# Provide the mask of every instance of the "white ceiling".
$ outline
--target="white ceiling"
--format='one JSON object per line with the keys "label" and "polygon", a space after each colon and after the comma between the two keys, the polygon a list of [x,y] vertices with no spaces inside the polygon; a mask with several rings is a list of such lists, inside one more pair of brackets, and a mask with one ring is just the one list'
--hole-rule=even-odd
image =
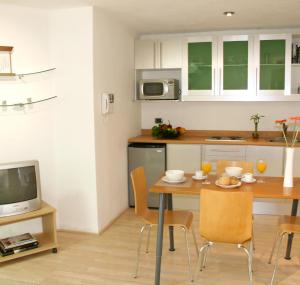
{"label": "white ceiling", "polygon": [[[300,0],[0,0],[0,3],[17,5],[47,9],[52,9],[81,6],[94,5],[99,7],[115,16],[139,33],[189,32],[195,31],[214,30],[236,29],[271,28],[300,27]],[[225,17],[222,13],[231,10],[237,13],[232,17]]]}

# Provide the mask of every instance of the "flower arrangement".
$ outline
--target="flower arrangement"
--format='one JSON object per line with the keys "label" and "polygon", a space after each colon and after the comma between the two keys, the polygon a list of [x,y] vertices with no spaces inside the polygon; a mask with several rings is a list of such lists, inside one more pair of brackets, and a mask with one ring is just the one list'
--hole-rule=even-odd
{"label": "flower arrangement", "polygon": [[[300,116],[294,116],[289,118],[289,123],[287,119],[277,120],[274,122],[281,128],[285,142],[287,147],[294,147],[297,141],[300,125]],[[288,125],[291,124],[293,129],[293,131],[291,139],[290,140],[287,136],[287,133]]]}
{"label": "flower arrangement", "polygon": [[253,120],[255,128],[254,127],[254,132],[252,133],[252,137],[255,139],[259,138],[258,129],[258,125],[261,118],[265,116],[263,115],[255,114],[251,116],[250,119],[251,120]]}

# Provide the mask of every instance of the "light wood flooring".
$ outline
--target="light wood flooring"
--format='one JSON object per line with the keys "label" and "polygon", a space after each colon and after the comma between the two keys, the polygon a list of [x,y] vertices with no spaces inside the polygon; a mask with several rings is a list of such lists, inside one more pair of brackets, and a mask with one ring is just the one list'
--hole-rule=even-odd
{"label": "light wood flooring", "polygon": [[[101,235],[67,233],[60,231],[58,235],[60,247],[58,254],[43,253],[2,264],[0,268],[0,285],[7,285],[101,285],[154,284],[155,246],[156,233],[154,229],[151,235],[150,250],[149,254],[142,253],[138,279],[131,278],[135,268],[136,247],[138,239],[140,220],[134,216],[133,209],[129,209],[105,232]],[[207,267],[204,271],[198,274],[198,279],[194,284],[217,285],[239,285],[248,284],[247,261],[245,254],[234,246],[224,245],[215,245],[209,253]],[[277,222],[277,216],[264,216],[260,215],[255,217],[255,234],[256,250],[254,254],[254,285],[269,284],[273,267],[267,263],[268,258],[273,241]],[[188,280],[186,250],[182,230],[175,230],[175,240],[176,252],[168,252],[168,235],[166,230],[164,237],[165,238],[162,265],[161,285],[193,284]],[[300,284],[300,266],[299,262],[300,252],[300,237],[295,237],[291,262],[281,258],[276,284],[285,285]],[[197,262],[191,235],[189,236],[193,265]],[[195,215],[194,227],[197,233],[198,221],[197,212]],[[281,256],[285,253],[282,249]]]}

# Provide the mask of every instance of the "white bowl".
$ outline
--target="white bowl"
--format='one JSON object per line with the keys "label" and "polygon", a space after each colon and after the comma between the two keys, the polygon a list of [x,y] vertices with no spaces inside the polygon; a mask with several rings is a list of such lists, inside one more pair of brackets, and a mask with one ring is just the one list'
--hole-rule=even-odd
{"label": "white bowl", "polygon": [[165,173],[165,174],[168,179],[168,180],[173,181],[179,181],[183,179],[184,175],[184,171],[182,170],[167,170]]}
{"label": "white bowl", "polygon": [[227,167],[226,166],[225,171],[229,176],[233,176],[238,177],[242,174],[242,170],[244,170],[240,167],[236,167],[232,166],[233,167]]}

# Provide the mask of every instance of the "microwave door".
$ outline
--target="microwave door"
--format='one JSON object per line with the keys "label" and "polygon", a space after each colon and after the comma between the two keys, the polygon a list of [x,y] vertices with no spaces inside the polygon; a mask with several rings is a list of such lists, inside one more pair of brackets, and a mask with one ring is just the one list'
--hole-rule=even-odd
{"label": "microwave door", "polygon": [[158,97],[164,96],[168,91],[168,86],[162,82],[144,82],[141,86],[141,93],[145,98]]}

